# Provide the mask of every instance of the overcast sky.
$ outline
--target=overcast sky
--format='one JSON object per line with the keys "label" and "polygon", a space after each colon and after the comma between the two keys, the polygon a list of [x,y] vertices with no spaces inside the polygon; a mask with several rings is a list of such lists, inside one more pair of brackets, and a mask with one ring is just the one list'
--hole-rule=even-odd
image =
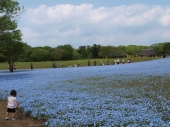
{"label": "overcast sky", "polygon": [[25,6],[25,12],[21,16],[19,23],[19,29],[21,29],[23,34],[23,41],[29,45],[33,47],[38,46],[46,46],[57,47],[58,45],[62,45],[69,44],[76,48],[80,46],[88,45],[99,44],[103,46],[110,45],[114,46],[125,45],[151,45],[151,44],[170,41],[170,0],[17,0],[20,4],[20,6]]}

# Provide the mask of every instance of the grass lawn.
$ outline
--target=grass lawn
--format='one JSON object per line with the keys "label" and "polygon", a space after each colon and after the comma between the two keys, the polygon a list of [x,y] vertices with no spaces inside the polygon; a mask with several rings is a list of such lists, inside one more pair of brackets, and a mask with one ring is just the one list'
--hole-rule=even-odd
{"label": "grass lawn", "polygon": [[[52,61],[42,62],[44,61],[40,62],[33,62],[32,61],[34,69],[50,68],[52,68],[52,62],[56,62],[57,68],[60,68],[61,66],[61,62],[65,63],[64,64],[64,67],[73,66],[74,66],[75,63],[77,65],[79,62],[80,66],[87,66],[87,63],[88,59],[83,59],[85,60],[79,60],[63,61]],[[144,58],[138,57],[134,57],[136,58],[124,58],[125,63],[127,63],[127,60],[130,59],[131,59],[132,62],[138,62],[152,60],[161,58],[159,57],[142,57]],[[31,62],[15,62],[15,65],[17,69],[30,69],[30,64]],[[95,65],[100,65],[100,61],[101,61],[106,64],[106,62],[109,60],[107,59],[89,59],[90,61],[90,65],[93,66],[93,62],[96,61],[97,64]],[[8,63],[0,63],[0,70],[7,70],[8,68]],[[114,59],[112,57],[110,60],[109,58],[110,64],[113,64]]]}

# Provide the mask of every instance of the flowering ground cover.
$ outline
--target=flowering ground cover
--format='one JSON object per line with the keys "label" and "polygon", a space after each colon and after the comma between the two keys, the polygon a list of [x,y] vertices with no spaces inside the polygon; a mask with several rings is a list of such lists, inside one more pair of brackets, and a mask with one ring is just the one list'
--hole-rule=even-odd
{"label": "flowering ground cover", "polygon": [[47,120],[44,124],[44,126],[53,127],[98,127],[109,127],[114,126],[136,127],[140,126],[147,127],[165,127],[170,126],[170,93],[169,95],[170,87],[170,58],[163,59],[127,64],[100,66],[81,67],[69,68],[44,69],[38,70],[18,70],[13,73],[6,71],[0,71],[0,99],[6,99],[11,89],[16,89],[18,93],[17,98],[19,104],[19,108],[22,109],[25,115],[29,115],[37,119],[43,119]]}

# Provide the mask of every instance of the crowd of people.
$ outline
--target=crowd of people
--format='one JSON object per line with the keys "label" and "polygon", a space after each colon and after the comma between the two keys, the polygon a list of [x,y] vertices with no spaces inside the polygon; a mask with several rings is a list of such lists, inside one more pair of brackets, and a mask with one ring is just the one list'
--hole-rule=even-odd
{"label": "crowd of people", "polygon": [[[123,58],[122,59],[116,58],[118,59],[113,60],[113,63],[110,62],[108,58],[108,60],[105,64],[104,62],[100,61],[100,64],[98,64],[99,65],[113,65],[120,64],[124,64],[125,62]],[[78,64],[69,65],[68,67],[70,68],[71,67],[80,67],[80,66],[79,62]],[[52,62],[52,68],[57,68],[56,62]],[[87,62],[87,66],[91,66],[91,63],[89,59]],[[96,59],[94,62],[93,60],[93,66],[97,66],[97,63]],[[61,68],[65,67],[63,62],[61,62]],[[128,58],[127,63],[131,63],[131,59],[129,59]]]}
{"label": "crowd of people", "polygon": [[[118,58],[114,60],[113,59],[113,63],[110,63],[109,58],[108,61],[105,63],[101,61],[100,60],[100,65],[110,65],[123,64],[125,63],[124,59],[120,59]],[[128,59],[127,63],[131,63],[131,59]],[[97,64],[96,60],[95,62],[94,60],[94,66],[98,65]],[[90,61],[88,59],[88,66],[90,66]]]}
{"label": "crowd of people", "polygon": [[[100,64],[98,64],[99,65],[109,65],[124,64],[125,63],[124,59],[118,59],[120,58],[116,59],[112,62],[114,63],[110,63],[109,58],[108,61],[105,63],[101,61],[100,60]],[[69,65],[68,67],[70,68],[71,67],[80,67],[80,66],[79,62],[78,64]],[[52,68],[57,68],[57,66],[56,62],[52,62]],[[95,60],[93,63],[94,66],[98,66],[97,65],[97,61]],[[30,63],[30,69],[33,70],[33,65],[34,64]],[[91,66],[90,61],[91,60],[88,60],[87,65],[87,66]],[[65,67],[64,64],[64,62],[61,62],[61,68]],[[131,63],[131,59],[129,59],[128,58],[127,63]],[[16,69],[16,67],[14,63],[13,68],[15,71]]]}

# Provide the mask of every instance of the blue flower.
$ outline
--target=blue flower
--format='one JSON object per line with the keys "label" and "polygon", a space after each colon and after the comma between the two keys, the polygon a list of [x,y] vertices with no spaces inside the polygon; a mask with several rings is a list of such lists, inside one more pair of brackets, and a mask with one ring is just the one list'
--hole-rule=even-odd
{"label": "blue flower", "polygon": [[156,126],[170,126],[170,104],[169,96],[170,66],[169,67],[170,59],[166,58],[167,59],[161,59],[143,62],[128,64],[124,64],[116,66],[101,66],[89,67],[54,69],[46,69],[30,71],[22,71],[18,70],[14,73],[10,73],[7,71],[0,71],[0,79],[1,83],[0,88],[0,99],[6,99],[9,94],[11,89],[16,89],[18,93],[17,98],[20,107],[25,115],[29,114],[32,117],[39,119],[43,119],[48,120],[43,124],[50,127],[59,126],[99,126],[103,127],[108,126]]}

